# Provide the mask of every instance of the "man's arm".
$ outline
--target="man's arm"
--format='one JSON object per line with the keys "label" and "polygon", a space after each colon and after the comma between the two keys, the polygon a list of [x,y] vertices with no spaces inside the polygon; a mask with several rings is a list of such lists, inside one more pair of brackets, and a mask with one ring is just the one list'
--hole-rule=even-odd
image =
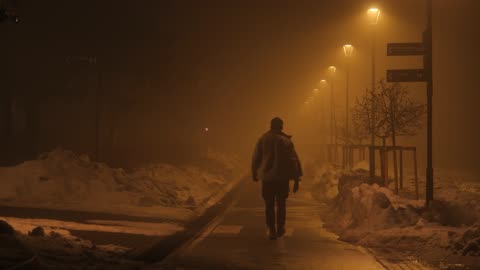
{"label": "man's arm", "polygon": [[296,151],[295,150],[293,142],[291,142],[290,155],[291,153],[291,160],[293,161],[293,165],[294,169],[293,176],[295,183],[294,181],[293,192],[296,193],[299,189],[299,182],[302,180],[300,179],[303,175],[303,171],[301,165],[300,160]]}
{"label": "man's arm", "polygon": [[296,180],[300,181],[300,177],[304,176],[303,175],[303,171],[301,165],[300,160],[296,151],[295,150],[293,142],[290,141],[288,149],[288,153],[289,159],[291,163],[290,163],[293,168],[292,169],[292,173],[291,177],[295,180]]}
{"label": "man's arm", "polygon": [[252,177],[253,181],[258,181],[258,177],[257,172],[259,168],[262,161],[263,156],[262,147],[262,140],[260,139],[257,143],[255,147],[252,159],[252,164],[251,168],[252,172]]}

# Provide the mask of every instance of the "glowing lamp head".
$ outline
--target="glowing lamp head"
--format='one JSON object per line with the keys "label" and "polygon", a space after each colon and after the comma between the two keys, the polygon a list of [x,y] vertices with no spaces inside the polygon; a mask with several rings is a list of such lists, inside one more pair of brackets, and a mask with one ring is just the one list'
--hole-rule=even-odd
{"label": "glowing lamp head", "polygon": [[208,126],[207,128],[204,129],[205,132],[208,132],[209,130]]}
{"label": "glowing lamp head", "polygon": [[354,48],[351,44],[347,44],[343,46],[344,55],[347,57],[349,57],[353,55]]}
{"label": "glowing lamp head", "polygon": [[322,88],[326,87],[327,83],[328,82],[324,79],[322,79],[319,84],[321,88]]}
{"label": "glowing lamp head", "polygon": [[336,72],[336,67],[334,66],[330,66],[329,68],[328,66],[328,71],[330,75],[334,75]]}
{"label": "glowing lamp head", "polygon": [[368,15],[369,23],[373,25],[375,25],[379,22],[378,21],[380,14],[380,10],[378,8],[374,7],[373,7],[369,9],[368,9],[367,13]]}

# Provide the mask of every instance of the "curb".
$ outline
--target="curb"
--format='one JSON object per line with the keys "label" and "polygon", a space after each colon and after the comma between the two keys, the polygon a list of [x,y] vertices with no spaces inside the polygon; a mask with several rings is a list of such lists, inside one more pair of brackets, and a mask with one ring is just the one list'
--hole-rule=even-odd
{"label": "curb", "polygon": [[211,226],[211,225],[222,212],[226,210],[239,190],[242,185],[242,182],[245,183],[246,177],[242,177],[228,184],[222,191],[211,197],[197,213],[198,217],[185,225],[185,230],[178,232],[166,237],[149,249],[136,256],[135,259],[151,263],[157,263],[176,253],[177,251],[190,244],[196,239],[203,234],[203,232]]}

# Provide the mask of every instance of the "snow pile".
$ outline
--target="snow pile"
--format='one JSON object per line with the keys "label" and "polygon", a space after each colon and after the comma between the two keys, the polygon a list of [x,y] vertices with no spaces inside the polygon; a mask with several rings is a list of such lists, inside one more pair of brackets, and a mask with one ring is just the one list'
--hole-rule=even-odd
{"label": "snow pile", "polygon": [[[480,266],[480,201],[480,190],[475,182],[455,181],[440,174],[441,180],[436,179],[436,199],[429,208],[425,208],[423,200],[412,200],[394,194],[392,190],[378,185],[380,181],[376,178],[372,183],[363,163],[350,171],[342,170],[327,166],[323,170],[319,170],[320,175],[316,176],[317,182],[322,188],[316,186],[312,191],[314,197],[328,203],[328,207],[323,215],[326,226],[338,234],[340,239],[346,241],[381,250],[390,249],[415,256],[419,255],[425,260],[437,265],[462,262],[475,268]],[[325,190],[332,190],[337,182],[337,195],[333,200]]]}
{"label": "snow pile", "polygon": [[475,225],[463,231],[462,233],[454,234],[450,242],[449,246],[454,253],[460,254],[464,256],[468,255],[473,256],[480,256],[480,225]]}
{"label": "snow pile", "polygon": [[16,231],[26,235],[30,235],[34,232],[35,228],[41,227],[46,235],[53,233],[61,234],[64,237],[69,239],[73,237],[70,233],[70,231],[89,231],[115,233],[131,234],[153,236],[163,236],[170,235],[184,229],[181,225],[173,223],[159,223],[141,222],[114,220],[86,220],[82,222],[78,222],[44,219],[31,219],[7,217],[0,217],[0,223],[4,222],[9,224],[14,227]]}
{"label": "snow pile", "polygon": [[[130,248],[111,244],[105,245],[94,245],[91,241],[85,240],[72,236],[69,231],[62,229],[50,227],[46,228],[37,226],[27,231],[27,226],[14,222],[9,224],[15,229],[15,233],[11,235],[9,240],[0,242],[0,250],[3,251],[0,257],[0,265],[4,264],[7,268],[25,261],[32,257],[31,250],[36,256],[36,260],[27,266],[28,269],[32,268],[47,269],[91,269],[93,265],[95,269],[138,269],[144,264],[126,259],[126,255]],[[12,248],[11,242],[19,243]],[[19,257],[24,252],[27,256]]]}
{"label": "snow pile", "polygon": [[357,162],[354,166],[352,170],[358,172],[362,171],[366,173],[370,170],[369,164],[368,160],[362,160],[364,161]]}
{"label": "snow pile", "polygon": [[338,196],[338,190],[339,176],[338,171],[331,166],[320,168],[316,168],[313,175],[314,181],[312,188],[312,194],[317,200],[326,202],[330,201],[334,199]]}
{"label": "snow pile", "polygon": [[381,187],[376,184],[371,185],[364,183],[349,190],[343,189],[338,202],[338,206],[341,212],[340,221],[341,227],[350,229],[355,228],[363,228],[372,230],[415,225],[419,219],[420,206],[410,203],[406,203],[396,196],[387,188]]}
{"label": "snow pile", "polygon": [[156,164],[137,169],[127,173],[124,169],[111,168],[104,164],[93,162],[85,155],[77,155],[67,150],[57,149],[43,155],[39,159],[25,162],[17,166],[0,168],[0,203],[8,205],[97,211],[120,212],[135,212],[148,207],[173,207],[194,208],[206,200],[233,179],[225,177],[227,168],[222,171],[221,166],[225,167],[227,158],[222,156],[223,160],[214,173],[194,166],[185,166],[179,167],[167,164]]}

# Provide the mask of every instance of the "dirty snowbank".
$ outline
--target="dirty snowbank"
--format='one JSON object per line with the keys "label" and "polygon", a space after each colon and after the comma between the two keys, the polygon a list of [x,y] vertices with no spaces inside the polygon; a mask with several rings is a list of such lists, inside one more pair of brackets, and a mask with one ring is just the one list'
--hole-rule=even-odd
{"label": "dirty snowbank", "polygon": [[327,204],[328,208],[324,215],[326,226],[336,232],[342,240],[373,248],[390,249],[421,257],[422,259],[437,265],[443,265],[444,269],[452,269],[449,265],[465,265],[467,260],[470,267],[480,267],[480,223],[478,205],[480,194],[471,188],[458,188],[465,187],[465,182],[461,185],[450,178],[443,177],[449,181],[436,180],[437,187],[436,200],[428,210],[424,206],[424,201],[407,199],[396,195],[389,189],[379,186],[379,179],[371,182],[363,165],[351,171],[344,171],[330,166],[326,166],[318,170],[320,174],[316,176],[313,191],[313,197]]}
{"label": "dirty snowbank", "polygon": [[[83,220],[79,222],[45,219],[0,217],[0,222],[8,222],[16,231],[14,237],[37,254],[44,269],[140,269],[144,263],[128,260],[132,248],[116,245],[97,245],[88,240],[79,238],[73,234],[79,231],[89,231],[101,233],[118,233],[162,237],[184,230],[184,224],[199,214],[207,206],[218,198],[241,177],[245,170],[240,161],[229,156],[211,151],[195,165],[176,166],[169,164],[152,164],[129,171],[119,168],[111,168],[105,164],[93,162],[85,155],[77,155],[62,148],[42,155],[39,159],[25,162],[17,166],[0,168],[0,205],[95,212],[102,212],[135,216],[145,216],[159,218],[166,222],[141,222],[122,220]],[[31,232],[41,230],[40,236]],[[0,254],[0,263],[4,254]]]}
{"label": "dirty snowbank", "polygon": [[[111,244],[105,245],[96,245],[89,241],[78,238],[74,236],[67,230],[51,227],[33,227],[25,221],[10,220],[8,223],[0,221],[2,227],[8,226],[15,231],[11,233],[0,232],[0,239],[2,239],[0,258],[0,266],[4,269],[9,269],[13,266],[28,263],[21,269],[140,269],[145,263],[128,259],[124,255],[131,250],[126,247]],[[4,243],[12,243],[7,245]]]}
{"label": "dirty snowbank", "polygon": [[210,151],[205,159],[214,165],[204,168],[193,166],[175,166],[168,164],[153,164],[128,172],[120,168],[110,168],[106,164],[93,162],[85,155],[77,155],[69,151],[61,149],[57,149],[42,155],[39,159],[28,161],[14,167],[0,167],[0,204],[14,206],[108,212],[132,215],[142,215],[162,217],[173,219],[186,219],[191,211],[204,203],[214,194],[220,192],[230,181],[240,176],[237,168],[242,168],[237,160]]}

